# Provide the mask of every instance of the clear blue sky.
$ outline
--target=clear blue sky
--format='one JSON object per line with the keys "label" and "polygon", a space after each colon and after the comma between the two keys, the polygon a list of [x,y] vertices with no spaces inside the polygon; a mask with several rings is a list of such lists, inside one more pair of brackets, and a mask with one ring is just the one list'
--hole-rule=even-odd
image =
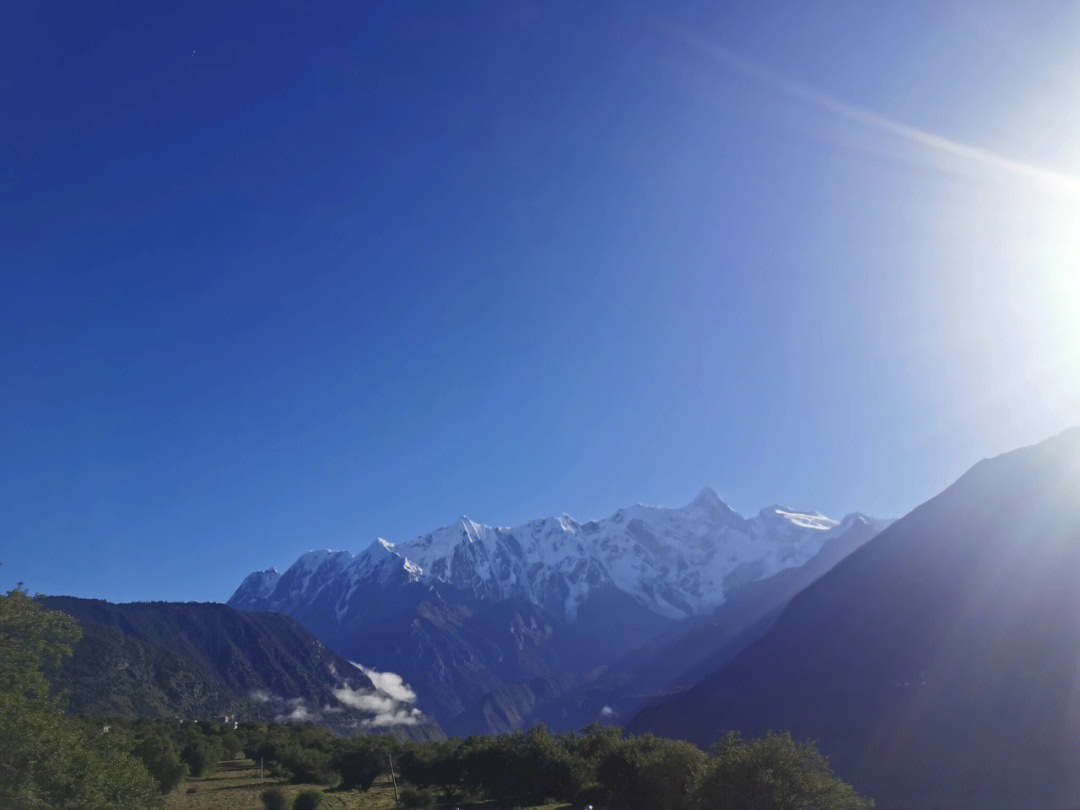
{"label": "clear blue sky", "polygon": [[564,511],[591,519],[633,502],[683,504],[707,483],[743,513],[776,502],[833,513],[903,514],[980,459],[1080,423],[1076,173],[1080,171],[1080,10],[1072,3],[954,2],[850,3],[429,3],[7,3],[0,61],[0,586],[117,599],[224,599],[250,570],[288,563],[309,547],[362,548],[378,536],[400,541],[464,515],[502,525]]}

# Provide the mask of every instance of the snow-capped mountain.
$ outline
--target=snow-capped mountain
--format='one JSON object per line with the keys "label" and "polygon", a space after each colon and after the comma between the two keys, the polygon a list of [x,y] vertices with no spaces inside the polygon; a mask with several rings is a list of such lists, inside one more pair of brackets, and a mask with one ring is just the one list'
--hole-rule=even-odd
{"label": "snow-capped mountain", "polygon": [[[462,517],[457,523],[400,543],[379,539],[359,552],[319,550],[306,553],[282,573],[271,569],[250,574],[228,602],[232,607],[252,611],[274,611],[291,615],[343,657],[402,675],[415,690],[422,704],[450,733],[507,730],[544,715],[545,706],[577,690],[614,664],[657,640],[687,631],[690,623],[703,621],[752,585],[800,571],[812,579],[878,532],[886,524],[856,513],[837,521],[817,513],[770,506],[751,518],[741,517],[708,488],[681,509],[635,505],[601,520],[579,522],[566,514],[513,527],[491,527]],[[790,588],[766,586],[752,611],[726,608],[716,644],[749,637],[745,634],[790,597]],[[703,657],[718,652],[707,637],[700,650]],[[684,669],[696,664],[696,653],[679,658]],[[571,722],[572,712],[562,711],[552,722]]]}
{"label": "snow-capped mountain", "polygon": [[351,601],[364,581],[408,581],[449,585],[473,598],[491,600],[522,598],[572,623],[580,607],[599,586],[610,585],[654,613],[676,619],[706,612],[722,604],[729,589],[805,564],[829,540],[850,530],[854,524],[885,525],[858,513],[837,521],[815,512],[802,512],[772,505],[748,520],[732,510],[708,487],[686,506],[676,509],[639,505],[619,510],[608,518],[580,523],[568,515],[537,520],[512,528],[486,526],[462,516],[457,523],[396,545],[380,538],[360,553],[321,550],[304,553],[283,575],[272,569],[250,574],[229,602],[242,609],[286,610],[328,588],[336,591],[335,610],[340,617],[352,608]]}

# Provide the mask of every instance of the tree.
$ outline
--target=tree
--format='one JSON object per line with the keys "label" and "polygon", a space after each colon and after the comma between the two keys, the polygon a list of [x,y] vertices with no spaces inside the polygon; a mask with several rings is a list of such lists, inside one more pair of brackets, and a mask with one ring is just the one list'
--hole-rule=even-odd
{"label": "tree", "polygon": [[235,732],[230,730],[221,736],[225,759],[234,760],[240,757],[243,752],[243,746],[241,741]]}
{"label": "tree", "polygon": [[222,747],[218,738],[196,732],[185,746],[181,754],[181,758],[188,767],[191,776],[196,777],[213,772],[222,756]]}
{"label": "tree", "polygon": [[318,810],[322,805],[324,796],[321,790],[309,789],[300,792],[296,797],[293,803],[293,810]]}
{"label": "tree", "polygon": [[549,734],[541,725],[527,732],[490,737],[469,738],[459,749],[457,758],[463,787],[501,803],[515,805],[541,804],[547,799],[578,801],[585,781],[584,763],[567,749],[562,740]]}
{"label": "tree", "polygon": [[281,761],[282,765],[292,774],[290,781],[296,784],[312,783],[326,785],[331,785],[338,781],[338,772],[334,770],[330,754],[321,750],[304,748],[293,748]]}
{"label": "tree", "polygon": [[334,756],[332,766],[341,776],[340,788],[348,790],[353,789],[368,790],[378,776],[388,769],[388,747],[382,743],[382,738],[359,738],[352,741]]}
{"label": "tree", "polygon": [[416,786],[437,788],[447,795],[457,792],[461,787],[462,769],[459,760],[459,752],[463,743],[458,738],[442,741],[407,744],[397,755],[395,763],[401,779]]}
{"label": "tree", "polygon": [[8,810],[141,810],[161,804],[159,784],[130,752],[131,738],[127,735],[107,733],[100,724],[90,725],[64,716],[57,700],[48,696],[48,684],[42,673],[43,663],[55,664],[62,656],[68,655],[80,636],[77,624],[67,616],[47,611],[18,588],[0,597],[0,806]]}
{"label": "tree", "polygon": [[43,664],[57,664],[64,657],[71,655],[73,645],[79,640],[81,633],[76,622],[64,614],[45,610],[21,590],[15,589],[0,598],[0,650],[4,651],[0,659],[0,694],[11,697],[20,697],[32,701],[45,701],[48,697],[49,686],[42,672]]}
{"label": "tree", "polygon": [[702,810],[807,810],[864,810],[873,806],[873,802],[858,795],[852,787],[834,776],[827,760],[813,745],[794,741],[790,734],[773,734],[748,742],[732,732],[713,748],[696,796],[696,806]]}
{"label": "tree", "polygon": [[686,741],[659,739],[646,756],[638,776],[639,784],[649,803],[648,807],[667,810],[691,810],[700,779],[705,769],[707,757],[700,749]]}
{"label": "tree", "polygon": [[138,758],[147,770],[157,781],[162,793],[167,794],[177,786],[188,772],[188,767],[181,759],[172,740],[158,730],[150,728],[146,731],[133,750],[134,756]]}

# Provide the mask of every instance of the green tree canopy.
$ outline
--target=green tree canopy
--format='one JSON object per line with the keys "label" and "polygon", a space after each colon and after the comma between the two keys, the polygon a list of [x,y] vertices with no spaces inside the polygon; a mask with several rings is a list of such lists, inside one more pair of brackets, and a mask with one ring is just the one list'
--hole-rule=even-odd
{"label": "green tree canopy", "polygon": [[713,748],[698,790],[698,807],[713,810],[841,810],[864,810],[873,806],[873,802],[858,795],[854,788],[834,776],[826,758],[812,744],[795,742],[789,734],[771,734],[759,739],[747,741],[732,732]]}
{"label": "green tree canopy", "polygon": [[124,735],[112,735],[99,724],[86,724],[63,716],[59,703],[48,695],[48,684],[42,673],[42,666],[70,653],[79,636],[78,626],[71,618],[45,610],[19,589],[0,596],[0,806],[8,810],[141,810],[161,804],[160,787],[141,762],[128,751],[133,740]]}

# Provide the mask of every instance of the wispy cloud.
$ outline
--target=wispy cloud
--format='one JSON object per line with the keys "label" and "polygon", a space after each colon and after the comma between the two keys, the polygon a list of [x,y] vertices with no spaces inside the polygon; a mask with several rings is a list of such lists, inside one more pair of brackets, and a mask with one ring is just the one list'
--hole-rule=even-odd
{"label": "wispy cloud", "polygon": [[368,676],[375,688],[374,692],[368,689],[354,689],[347,684],[331,690],[335,697],[345,706],[371,713],[373,717],[362,722],[363,725],[371,727],[389,727],[403,725],[417,725],[422,717],[420,710],[411,705],[416,701],[416,694],[397,673],[376,671],[354,663],[354,665]]}
{"label": "wispy cloud", "polygon": [[362,722],[364,726],[375,727],[412,726],[418,724],[421,718],[421,712],[417,709],[401,708],[392,713],[382,714],[378,715],[370,720]]}
{"label": "wispy cloud", "polygon": [[414,703],[416,699],[416,694],[403,680],[400,675],[392,672],[380,672],[363,666],[359,664],[354,664],[366,674],[372,682],[375,688],[401,702]]}
{"label": "wispy cloud", "polygon": [[288,722],[305,722],[313,718],[311,713],[305,706],[301,705],[294,708],[292,712],[287,717]]}
{"label": "wispy cloud", "polygon": [[332,690],[334,695],[341,703],[352,708],[375,713],[383,713],[390,712],[397,708],[400,703],[387,695],[361,690],[354,690],[346,686]]}
{"label": "wispy cloud", "polygon": [[293,698],[286,701],[287,705],[292,709],[289,712],[280,714],[275,717],[275,722],[293,722],[300,723],[310,721],[314,716],[307,706],[304,698]]}

